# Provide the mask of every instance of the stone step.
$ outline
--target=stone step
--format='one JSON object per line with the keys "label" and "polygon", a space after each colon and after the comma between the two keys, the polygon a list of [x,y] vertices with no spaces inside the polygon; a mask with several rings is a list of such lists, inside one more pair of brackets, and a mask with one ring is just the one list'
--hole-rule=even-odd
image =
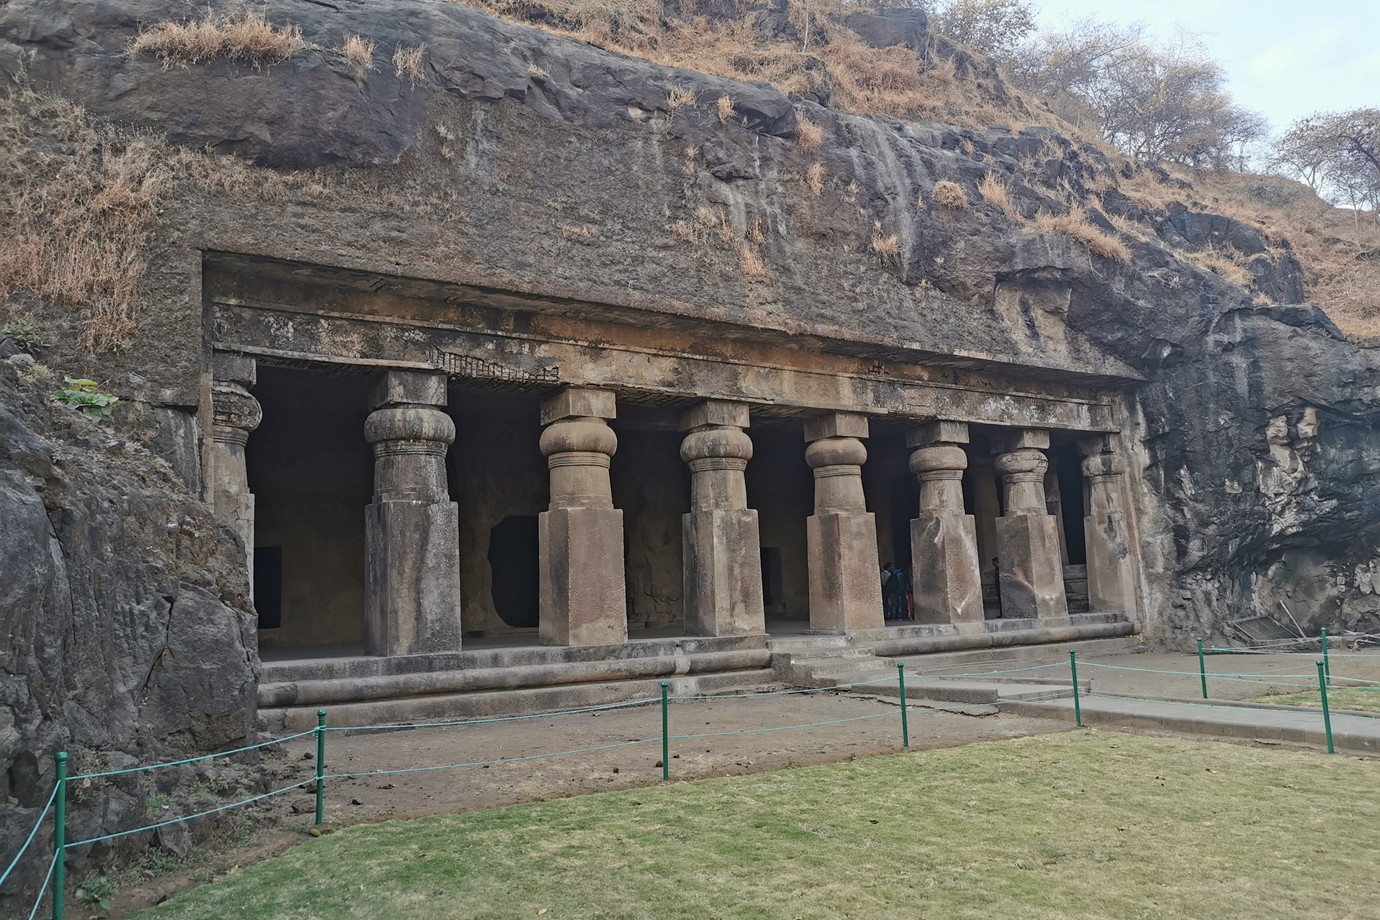
{"label": "stone step", "polygon": [[[1001,702],[1057,699],[1073,695],[1067,680],[1062,685],[1041,683],[997,683],[985,681],[951,680],[925,680],[913,681],[908,678],[906,682],[907,700],[924,699],[965,704],[995,704]],[[889,681],[857,688],[859,692],[886,697],[899,698],[899,681]],[[1089,692],[1090,684],[1080,679],[1080,687],[1084,693]]]}
{"label": "stone step", "polygon": [[[328,726],[364,726],[488,718],[556,712],[649,699],[648,708],[654,707],[661,694],[660,679],[637,679],[610,682],[569,684],[388,698],[325,705]],[[696,696],[780,688],[771,669],[759,668],[738,671],[665,677],[669,696]],[[317,706],[282,705],[259,708],[259,730],[275,733],[304,731],[315,726]],[[659,719],[649,715],[649,736],[659,729]]]}
{"label": "stone step", "polygon": [[1020,672],[1012,676],[1016,679],[1056,673],[1067,682],[1068,651],[1075,650],[1080,660],[1103,655],[1117,655],[1144,650],[1144,644],[1134,636],[1081,640],[1048,644],[965,650],[901,656],[897,659],[905,662],[908,674],[941,674],[946,671],[952,672],[981,671],[985,672],[1044,664],[1063,665],[1062,670],[1056,667],[1034,672]]}
{"label": "stone step", "polygon": [[855,648],[854,637],[840,634],[830,634],[828,635],[817,635],[777,637],[768,637],[768,648],[774,654],[794,654],[834,649],[841,650]]}

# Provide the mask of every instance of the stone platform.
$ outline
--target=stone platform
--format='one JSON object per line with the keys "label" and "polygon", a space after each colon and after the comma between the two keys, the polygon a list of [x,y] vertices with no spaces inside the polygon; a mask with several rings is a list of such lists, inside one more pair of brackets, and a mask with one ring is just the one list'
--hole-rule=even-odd
{"label": "stone platform", "polygon": [[821,686],[844,683],[862,673],[876,678],[895,664],[878,657],[1030,646],[1130,635],[1133,625],[1118,614],[1092,614],[1039,620],[999,620],[957,625],[920,624],[833,634],[797,629],[771,635],[637,638],[621,645],[562,647],[522,645],[448,653],[386,657],[349,655],[264,661],[258,696],[260,728],[270,732],[303,730],[316,724],[316,710],[326,708],[331,725],[366,725],[537,713],[659,697],[661,681],[667,681],[671,695],[682,696],[780,686]]}

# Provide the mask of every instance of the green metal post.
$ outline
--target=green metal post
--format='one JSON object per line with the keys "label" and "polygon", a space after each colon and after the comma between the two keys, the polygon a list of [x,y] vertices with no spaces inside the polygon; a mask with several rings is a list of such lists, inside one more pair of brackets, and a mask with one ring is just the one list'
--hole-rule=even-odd
{"label": "green metal post", "polygon": [[909,747],[908,718],[904,677],[904,662],[897,662],[900,698],[901,716],[903,735],[903,747]]}
{"label": "green metal post", "polygon": [[318,828],[323,824],[325,758],[325,727],[327,712],[322,709],[317,711],[318,723],[315,731],[316,737],[316,767],[315,771],[316,787],[315,824]]}
{"label": "green metal post", "polygon": [[55,861],[53,879],[53,920],[63,920],[64,908],[65,866],[65,823],[68,756],[67,752],[58,752],[56,756],[56,776],[57,792],[55,798],[54,821],[54,855]]}
{"label": "green metal post", "polygon": [[668,682],[662,681],[661,685],[662,733],[662,749],[663,753],[662,764],[663,780],[669,780],[669,731],[668,708]]}
{"label": "green metal post", "polygon": [[1317,664],[1323,712],[1325,725],[1328,754],[1335,753],[1330,718],[1325,675],[1325,661],[1319,660]]}
{"label": "green metal post", "polygon": [[1076,651],[1071,649],[1069,653],[1071,669],[1074,705],[1075,709],[1076,725],[1082,727],[1081,714],[1081,709],[1076,664]]}
{"label": "green metal post", "polygon": [[1328,651],[1328,644],[1327,631],[1324,626],[1321,630],[1321,637],[1323,652],[1324,671],[1327,685],[1330,686],[1330,661]]}
{"label": "green metal post", "polygon": [[1197,645],[1200,668],[1200,675],[1203,699],[1208,699],[1208,695],[1204,654],[1203,649],[1203,640],[1200,636],[1197,640]]}

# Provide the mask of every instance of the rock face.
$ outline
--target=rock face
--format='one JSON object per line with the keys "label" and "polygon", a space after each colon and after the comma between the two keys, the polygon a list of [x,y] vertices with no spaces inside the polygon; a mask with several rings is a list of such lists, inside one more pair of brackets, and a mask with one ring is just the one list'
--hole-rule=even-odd
{"label": "rock face", "polygon": [[[73,772],[90,772],[239,746],[252,736],[258,660],[243,571],[235,568],[227,537],[160,459],[67,408],[50,404],[50,386],[29,382],[11,364],[0,361],[0,620],[6,640],[0,655],[0,785],[11,804],[0,803],[0,851],[14,854],[52,789],[53,753],[63,749],[71,753]],[[88,813],[86,800],[73,798],[71,826],[89,836],[124,828],[142,816],[147,789],[140,787],[106,798],[102,813]],[[24,868],[42,875],[35,860]]]}
{"label": "rock face", "polygon": [[[770,88],[661,67],[487,16],[464,5],[413,0],[266,3],[269,21],[300,25],[308,49],[269,67],[217,60],[180,67],[125,53],[139,26],[188,17],[187,7],[167,0],[12,0],[0,9],[0,71],[76,101],[98,116],[153,130],[201,154],[183,153],[151,240],[135,335],[126,352],[87,359],[59,345],[58,355],[137,394],[160,421],[160,450],[197,490],[199,439],[209,425],[201,253],[225,253],[390,276],[405,293],[409,279],[638,312],[648,330],[696,318],[794,336],[805,349],[843,340],[858,354],[903,351],[913,363],[993,362],[1034,380],[1135,380],[1122,430],[1135,484],[1147,632],[1174,641],[1284,602],[1308,624],[1380,630],[1380,356],[1346,341],[1318,308],[1302,305],[1298,263],[1251,228],[1188,203],[1151,209],[1118,190],[1119,173],[1102,153],[1041,128],[972,130],[843,114]],[[6,439],[6,570],[36,574],[4,585],[7,613],[26,640],[20,659],[44,680],[11,692],[15,724],[47,754],[60,740],[41,734],[60,699],[94,747],[115,733],[211,747],[243,734],[255,659],[241,586],[224,571],[211,583],[185,561],[216,558],[206,512],[148,492],[107,486],[99,465],[59,501],[25,483],[50,480],[54,451],[16,421]],[[1117,235],[1116,217],[1144,227],[1125,261],[1093,253],[1070,237],[1026,228],[1039,211],[1062,214],[1081,202],[1093,228]],[[1250,292],[1188,262],[1206,246],[1237,251],[1256,280]],[[923,43],[923,17],[862,22],[874,42]],[[72,701],[74,648],[97,656],[81,679],[111,682],[98,707]],[[338,49],[347,33],[367,36],[381,49],[374,70],[358,74]],[[400,76],[385,58],[396,48],[425,49],[420,76]],[[1013,217],[977,192],[989,173],[1007,183]],[[138,567],[119,562],[133,536],[161,548]],[[39,319],[56,321],[61,309],[19,292],[14,300]],[[965,190],[966,207],[940,206],[932,195],[941,180]],[[193,658],[212,671],[174,678]],[[802,138],[804,121],[821,129],[818,147]],[[64,662],[56,659],[57,635],[69,635]]]}

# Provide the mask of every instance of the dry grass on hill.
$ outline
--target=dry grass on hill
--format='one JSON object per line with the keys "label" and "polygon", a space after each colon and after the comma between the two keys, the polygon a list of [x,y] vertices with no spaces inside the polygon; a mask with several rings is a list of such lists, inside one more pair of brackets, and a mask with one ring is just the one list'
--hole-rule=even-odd
{"label": "dry grass on hill", "polygon": [[953,60],[926,54],[923,59],[905,45],[879,49],[868,46],[839,20],[845,13],[858,11],[864,4],[825,0],[792,0],[786,11],[799,39],[789,41],[764,39],[751,19],[770,10],[767,0],[721,0],[713,5],[715,15],[696,15],[696,0],[681,0],[685,18],[666,18],[661,0],[546,0],[540,5],[555,21],[531,22],[529,5],[502,0],[450,0],[485,10],[493,15],[584,40],[594,45],[662,64],[740,80],[768,82],[792,97],[827,91],[831,106],[845,112],[882,114],[902,118],[924,118],[973,127],[1007,123],[1056,125],[1057,121],[1044,107],[1025,99],[1009,86],[1002,94],[978,79],[961,75]]}
{"label": "dry grass on hill", "polygon": [[230,15],[216,14],[209,10],[202,20],[181,23],[161,22],[141,32],[129,45],[129,55],[151,54],[158,57],[165,66],[186,65],[216,58],[243,61],[257,67],[281,61],[307,48],[299,27],[293,25],[277,26],[267,21],[263,13],[245,7]]}
{"label": "dry grass on hill", "polygon": [[[1147,171],[1120,185],[1122,190],[1144,206],[1163,208],[1175,200],[1232,218],[1256,229],[1273,250],[1291,249],[1303,268],[1305,301],[1322,307],[1344,332],[1360,341],[1380,341],[1380,229],[1373,216],[1332,207],[1304,184],[1280,177],[1230,172],[1196,172],[1170,167],[1170,183],[1161,182]],[[1194,260],[1238,283],[1249,273],[1234,263],[1235,252],[1219,251],[1196,254]],[[1190,182],[1192,189],[1178,188],[1176,181]]]}

